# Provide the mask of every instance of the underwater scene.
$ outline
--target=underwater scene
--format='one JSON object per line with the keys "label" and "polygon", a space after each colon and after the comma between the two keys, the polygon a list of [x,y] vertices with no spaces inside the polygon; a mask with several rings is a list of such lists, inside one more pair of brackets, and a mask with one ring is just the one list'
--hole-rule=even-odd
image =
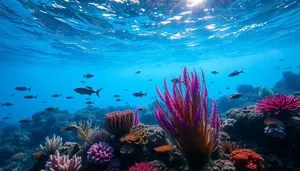
{"label": "underwater scene", "polygon": [[0,0],[0,67],[1,71],[0,104],[0,171],[300,171],[300,0],[97,0]]}

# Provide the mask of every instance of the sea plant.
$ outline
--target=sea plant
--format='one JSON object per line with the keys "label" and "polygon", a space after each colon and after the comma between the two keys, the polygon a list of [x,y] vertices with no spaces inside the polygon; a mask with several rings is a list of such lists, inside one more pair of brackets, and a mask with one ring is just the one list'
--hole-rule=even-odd
{"label": "sea plant", "polygon": [[63,143],[62,142],[62,138],[60,136],[56,136],[55,133],[51,139],[47,136],[45,139],[46,141],[44,147],[41,143],[40,146],[40,147],[44,154],[48,155],[52,154],[61,147]]}
{"label": "sea plant", "polygon": [[77,123],[75,122],[71,122],[71,125],[68,127],[75,127],[77,130],[77,135],[80,140],[85,141],[86,141],[91,134],[95,131],[99,129],[99,126],[98,125],[94,127],[92,127],[92,121],[88,121],[89,120],[85,121],[81,121]]}
{"label": "sea plant", "polygon": [[183,78],[183,82],[173,83],[172,89],[173,95],[169,92],[166,78],[164,81],[164,95],[159,89],[157,85],[157,92],[160,98],[167,108],[167,110],[163,109],[161,102],[157,99],[157,105],[155,109],[155,116],[159,123],[159,124],[166,132],[170,137],[176,147],[183,155],[186,159],[191,170],[196,171],[200,170],[210,159],[210,154],[217,148],[219,140],[219,136],[220,120],[216,111],[216,101],[213,100],[210,123],[209,121],[208,106],[207,100],[208,92],[207,90],[203,71],[201,72],[202,80],[202,84],[195,69],[189,76],[186,66],[183,71],[183,76],[179,76],[179,81]]}

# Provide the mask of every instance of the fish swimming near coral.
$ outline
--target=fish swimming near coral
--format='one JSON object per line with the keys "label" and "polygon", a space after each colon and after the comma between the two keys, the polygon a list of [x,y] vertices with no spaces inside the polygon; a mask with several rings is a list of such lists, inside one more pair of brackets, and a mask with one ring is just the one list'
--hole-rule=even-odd
{"label": "fish swimming near coral", "polygon": [[30,91],[31,89],[32,88],[28,88],[24,86],[20,87],[16,87],[15,90],[20,91]]}
{"label": "fish swimming near coral", "polygon": [[210,72],[215,75],[219,74],[219,72],[215,71]]}
{"label": "fish swimming near coral", "polygon": [[87,74],[83,75],[83,78],[93,78],[95,76],[92,74]]}
{"label": "fish swimming near coral", "polygon": [[96,102],[88,101],[84,103],[86,103],[86,104],[90,105],[95,103]]}
{"label": "fish swimming near coral", "polygon": [[67,96],[66,99],[74,99],[74,97],[72,96]]}
{"label": "fish swimming near coral", "polygon": [[137,92],[133,93],[133,96],[138,97],[148,96],[147,95],[147,93],[144,93],[140,91],[141,92]]}
{"label": "fish swimming near coral", "polygon": [[11,117],[6,116],[6,117],[1,118],[4,120],[12,119],[11,118]]}
{"label": "fish swimming near coral", "polygon": [[44,111],[53,112],[59,111],[59,108],[57,107],[49,107],[44,109],[46,110]]}
{"label": "fish swimming near coral", "polygon": [[77,129],[76,126],[72,125],[68,125],[70,126],[62,127],[59,129],[62,131],[69,131],[70,132]]}
{"label": "fish swimming near coral", "polygon": [[56,98],[57,97],[61,97],[63,95],[61,94],[53,94],[52,97]]}
{"label": "fish swimming near coral", "polygon": [[1,106],[13,106],[13,104],[9,102],[5,102],[7,103],[1,103]]}
{"label": "fish swimming near coral", "polygon": [[23,97],[26,99],[34,99],[35,98],[36,100],[37,96],[31,95],[27,95]]}
{"label": "fish swimming near coral", "polygon": [[82,95],[90,95],[94,93],[96,93],[96,94],[99,98],[99,92],[104,88],[97,89],[99,90],[95,90],[90,86],[82,86],[84,87],[79,87],[74,89],[74,91]]}
{"label": "fish swimming near coral", "polygon": [[175,78],[171,79],[171,82],[176,83],[176,84],[179,83],[179,79],[178,78]]}
{"label": "fish swimming near coral", "polygon": [[233,72],[228,75],[229,77],[233,77],[239,75],[240,73],[244,73],[243,70],[237,71],[237,70]]}
{"label": "fish swimming near coral", "polygon": [[26,119],[22,119],[18,121],[18,122],[22,124],[27,123],[33,122],[32,121],[32,119],[28,118],[24,118]]}
{"label": "fish swimming near coral", "polygon": [[232,95],[228,97],[228,101],[229,101],[233,99],[240,99],[238,98],[242,97],[243,94],[239,93],[234,93],[236,94],[232,94]]}

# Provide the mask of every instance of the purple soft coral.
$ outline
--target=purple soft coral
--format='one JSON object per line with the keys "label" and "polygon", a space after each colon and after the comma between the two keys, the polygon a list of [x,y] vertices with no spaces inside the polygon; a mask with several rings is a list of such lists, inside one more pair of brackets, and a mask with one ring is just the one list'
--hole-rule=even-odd
{"label": "purple soft coral", "polygon": [[113,154],[113,148],[108,144],[104,142],[100,142],[91,146],[87,153],[87,160],[92,163],[97,164],[105,164],[110,163],[114,155]]}
{"label": "purple soft coral", "polygon": [[[164,109],[157,99],[157,106],[155,109],[155,115],[161,127],[169,134],[176,146],[186,158],[191,169],[192,170],[199,170],[206,163],[209,158],[210,154],[214,151],[217,146],[219,138],[220,119],[219,118],[216,111],[216,100],[213,101],[211,117],[211,121],[209,124],[208,113],[208,107],[207,100],[208,92],[205,83],[204,75],[202,70],[202,84],[195,70],[189,75],[186,66],[183,72],[183,82],[173,83],[173,87],[172,96],[169,91],[166,78],[164,82],[164,87],[165,91],[163,95],[157,86],[157,92],[162,101],[164,102],[168,110]],[[182,76],[180,76],[178,80],[182,80]],[[200,159],[204,159],[201,162]]]}

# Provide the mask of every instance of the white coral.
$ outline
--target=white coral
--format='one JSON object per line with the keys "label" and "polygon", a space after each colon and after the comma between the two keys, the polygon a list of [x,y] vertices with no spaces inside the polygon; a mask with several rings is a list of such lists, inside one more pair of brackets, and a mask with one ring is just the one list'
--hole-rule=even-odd
{"label": "white coral", "polygon": [[60,136],[56,136],[54,133],[53,138],[50,139],[48,136],[44,139],[46,139],[45,145],[44,147],[41,143],[40,146],[42,150],[45,154],[52,154],[61,147],[63,143],[62,142],[62,138]]}

